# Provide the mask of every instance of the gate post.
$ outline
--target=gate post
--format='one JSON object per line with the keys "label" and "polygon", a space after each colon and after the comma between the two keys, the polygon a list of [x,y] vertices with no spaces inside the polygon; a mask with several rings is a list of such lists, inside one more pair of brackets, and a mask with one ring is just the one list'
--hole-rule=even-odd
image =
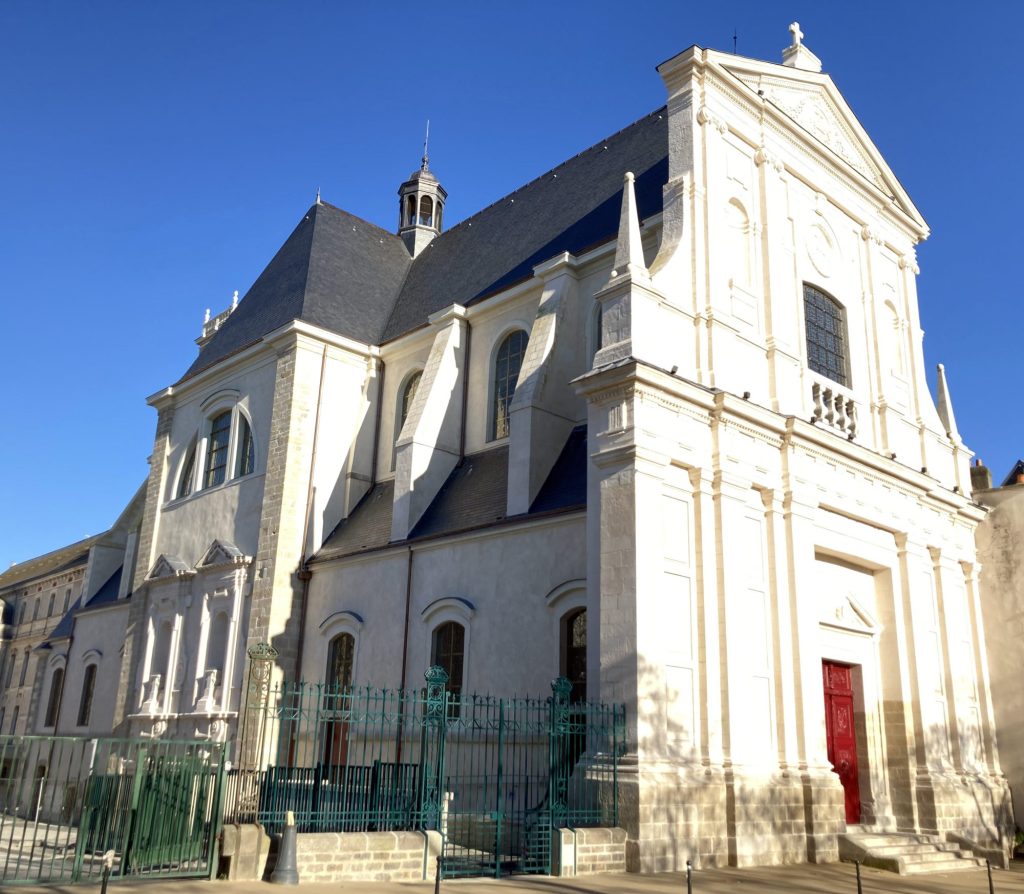
{"label": "gate post", "polygon": [[569,776],[572,770],[570,740],[571,728],[569,698],[572,688],[572,682],[565,677],[560,676],[551,682],[552,697],[549,701],[550,708],[549,755],[549,800],[552,829],[560,829],[567,825],[568,817],[568,788]]}
{"label": "gate post", "polygon": [[441,667],[434,665],[426,670],[425,677],[427,684],[423,723],[421,757],[422,777],[420,807],[421,826],[425,829],[440,829],[445,768],[444,757],[448,710],[448,694],[446,686],[450,675]]}
{"label": "gate post", "polygon": [[258,643],[248,649],[247,654],[249,658],[249,676],[244,705],[240,720],[239,769],[260,770],[262,763],[262,746],[270,679],[273,662],[278,656],[277,650],[268,643]]}

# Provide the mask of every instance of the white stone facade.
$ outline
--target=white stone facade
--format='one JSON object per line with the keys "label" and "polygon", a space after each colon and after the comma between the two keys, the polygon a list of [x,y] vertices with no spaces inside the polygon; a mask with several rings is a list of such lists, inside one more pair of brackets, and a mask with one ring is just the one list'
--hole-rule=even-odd
{"label": "white stone facade", "polygon": [[[586,610],[586,696],[627,705],[629,750],[620,782],[629,869],[648,871],[714,864],[744,865],[838,859],[837,837],[849,821],[881,829],[950,832],[1002,848],[1013,822],[996,746],[974,536],[985,513],[972,502],[968,452],[960,439],[943,379],[937,407],[928,389],[918,308],[916,247],[928,227],[797,30],[783,66],[692,47],[659,67],[669,98],[650,126],[668,126],[661,210],[642,219],[635,196],[644,172],[615,171],[624,185],[619,230],[580,250],[536,258],[528,273],[478,297],[434,310],[396,337],[369,344],[299,318],[273,328],[150,398],[159,415],[126,609],[124,647],[115,698],[101,712],[120,733],[236,739],[248,672],[246,648],[266,642],[278,651],[275,679],[323,681],[332,638],[353,637],[352,682],[382,687],[419,686],[440,624],[461,625],[463,686],[477,691],[543,693],[552,677],[570,671],[566,625]],[[541,510],[571,438],[585,426],[585,499]],[[844,790],[822,674],[846,674],[850,709]],[[497,400],[509,337],[521,332],[521,364],[505,404]],[[429,227],[408,240],[416,264],[445,244],[439,217]],[[476,468],[495,470],[471,506],[451,496],[456,476],[472,494]],[[199,339],[205,351],[245,312],[245,299]],[[807,316],[820,306],[840,344],[814,342],[825,330]],[[404,184],[403,203],[423,184],[444,195],[434,177]],[[441,504],[450,506],[447,528],[430,528]]]}

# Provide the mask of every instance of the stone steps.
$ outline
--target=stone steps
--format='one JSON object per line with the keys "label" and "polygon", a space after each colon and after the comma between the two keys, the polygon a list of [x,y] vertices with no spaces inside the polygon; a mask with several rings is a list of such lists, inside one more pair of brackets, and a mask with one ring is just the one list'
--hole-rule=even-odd
{"label": "stone steps", "polygon": [[884,833],[867,830],[852,829],[839,836],[840,859],[849,862],[859,861],[863,865],[906,875],[984,869],[985,863],[971,852],[934,836],[904,833]]}

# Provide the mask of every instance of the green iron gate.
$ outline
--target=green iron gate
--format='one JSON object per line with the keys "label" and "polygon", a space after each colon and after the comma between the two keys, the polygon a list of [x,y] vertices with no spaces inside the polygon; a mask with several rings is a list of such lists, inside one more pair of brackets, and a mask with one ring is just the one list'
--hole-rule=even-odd
{"label": "green iron gate", "polygon": [[442,834],[444,877],[550,873],[552,833],[559,828],[617,825],[617,769],[624,743],[624,707],[569,702],[571,684],[562,677],[553,683],[551,698],[501,698],[448,691],[446,673],[437,666],[427,670],[425,689],[406,691],[289,683],[270,690],[245,720],[250,739],[241,748],[252,763],[229,773],[226,821],[260,823],[272,834],[281,831],[287,811],[293,811],[299,832],[415,830],[436,830]]}
{"label": "green iron gate", "polygon": [[100,879],[106,854],[113,858],[111,879],[134,877],[210,877],[215,870],[224,776],[225,746],[212,743],[32,736],[0,738],[0,881],[6,884],[73,883]]}

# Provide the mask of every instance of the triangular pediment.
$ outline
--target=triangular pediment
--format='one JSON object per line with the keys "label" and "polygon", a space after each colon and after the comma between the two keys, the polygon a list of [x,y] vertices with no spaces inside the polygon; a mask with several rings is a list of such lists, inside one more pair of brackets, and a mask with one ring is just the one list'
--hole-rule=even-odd
{"label": "triangular pediment", "polygon": [[161,554],[156,561],[147,576],[147,580],[156,580],[162,578],[181,576],[189,571],[187,564],[176,556],[165,554]]}
{"label": "triangular pediment", "polygon": [[217,539],[211,545],[196,567],[205,567],[244,562],[246,558],[240,549],[231,542]]}
{"label": "triangular pediment", "polygon": [[724,54],[715,54],[723,68],[757,96],[764,99],[802,132],[851,168],[896,203],[926,234],[927,225],[895,175],[857,119],[853,111],[828,75]]}
{"label": "triangular pediment", "polygon": [[840,628],[847,631],[869,635],[873,635],[879,632],[879,626],[869,611],[851,594],[841,595],[826,609],[821,619],[821,623],[826,626]]}

